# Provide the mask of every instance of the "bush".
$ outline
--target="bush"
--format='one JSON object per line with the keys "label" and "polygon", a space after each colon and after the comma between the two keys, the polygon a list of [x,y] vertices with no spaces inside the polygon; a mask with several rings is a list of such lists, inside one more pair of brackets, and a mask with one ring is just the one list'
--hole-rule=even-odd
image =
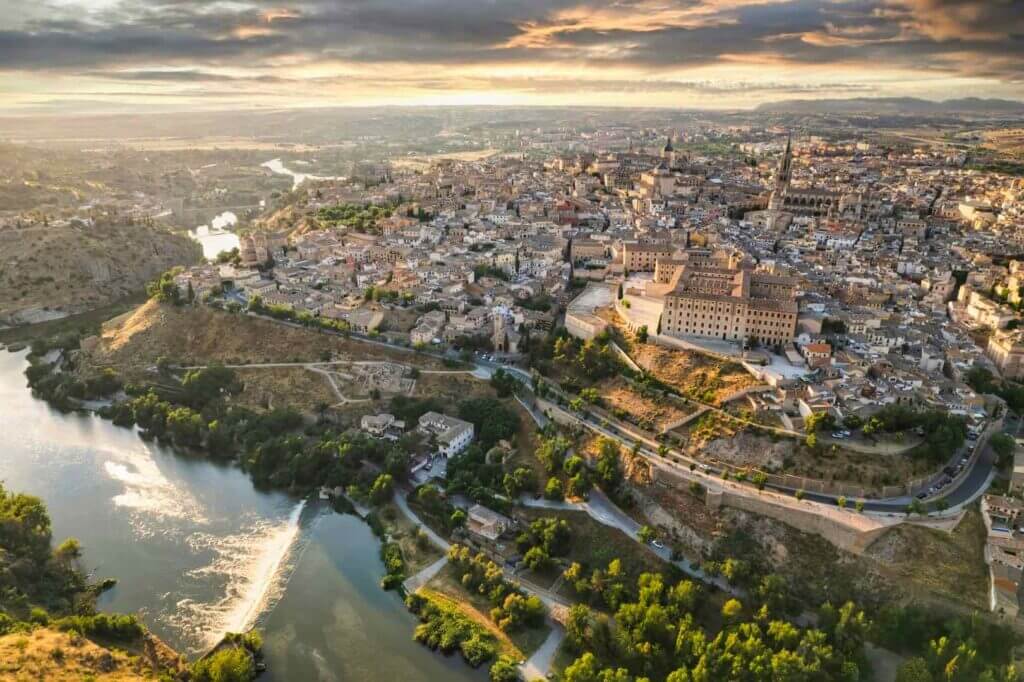
{"label": "bush", "polygon": [[474,622],[458,610],[446,604],[433,601],[419,595],[413,594],[406,601],[408,608],[419,616],[421,623],[414,631],[414,639],[428,647],[448,653],[458,649],[468,664],[475,667],[494,659],[497,654],[497,642],[493,635],[482,626]]}
{"label": "bush", "polygon": [[548,482],[545,488],[545,497],[550,500],[559,501],[564,499],[563,487],[560,480],[554,477],[551,477]]}
{"label": "bush", "polygon": [[381,581],[381,586],[385,589],[395,589],[405,578],[404,572],[405,566],[400,547],[397,543],[389,542],[382,545],[380,552],[383,563],[387,574]]}
{"label": "bush", "polygon": [[58,629],[69,632],[75,632],[83,636],[93,636],[123,642],[133,642],[142,637],[145,631],[135,615],[105,614],[101,613],[89,616],[71,616],[64,618],[57,622]]}
{"label": "bush", "polygon": [[222,648],[212,655],[195,663],[191,670],[193,682],[251,682],[256,676],[255,662],[252,655],[244,648],[235,648]]}
{"label": "bush", "polygon": [[490,682],[517,682],[521,679],[514,659],[508,656],[501,656],[492,666],[489,673]]}

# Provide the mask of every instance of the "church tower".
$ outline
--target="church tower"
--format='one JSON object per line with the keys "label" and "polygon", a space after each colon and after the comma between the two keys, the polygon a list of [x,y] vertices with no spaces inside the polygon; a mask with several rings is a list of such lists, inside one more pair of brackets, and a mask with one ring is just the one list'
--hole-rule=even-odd
{"label": "church tower", "polygon": [[782,210],[785,198],[791,177],[792,157],[791,134],[787,140],[785,151],[776,171],[775,186],[770,196],[769,205],[769,210]]}
{"label": "church tower", "polygon": [[663,149],[661,155],[664,162],[669,168],[674,168],[676,159],[675,152],[672,142],[672,135],[670,134],[667,139],[666,144]]}

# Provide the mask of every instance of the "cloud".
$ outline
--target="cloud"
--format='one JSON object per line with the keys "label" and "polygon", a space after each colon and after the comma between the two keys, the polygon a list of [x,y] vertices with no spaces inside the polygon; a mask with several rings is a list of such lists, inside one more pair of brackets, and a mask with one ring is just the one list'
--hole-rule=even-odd
{"label": "cloud", "polygon": [[891,0],[888,4],[895,12],[889,15],[902,21],[909,27],[933,39],[940,41],[971,41],[1001,42],[1015,39],[1019,41],[1024,31],[1024,8],[1018,0]]}
{"label": "cloud", "polygon": [[38,72],[81,75],[93,80],[143,83],[147,90],[191,84],[226,90],[260,85],[258,92],[275,93],[275,86],[339,86],[346,79],[368,89],[374,85],[361,79],[369,74],[383,91],[392,83],[414,88],[415,74],[428,74],[419,89],[474,87],[486,81],[512,88],[514,80],[557,81],[570,93],[618,84],[665,92],[712,92],[695,86],[722,72],[720,91],[734,93],[730,83],[744,82],[751,96],[774,93],[773,84],[795,91],[829,85],[828,69],[842,69],[844,83],[858,89],[918,87],[914,75],[980,79],[1004,91],[1024,93],[1024,15],[1017,0],[345,0],[233,0],[227,3],[192,0],[108,0],[97,7],[85,0],[50,0],[29,12],[20,0],[0,0],[0,10],[12,19],[0,33],[0,73],[28,79]]}

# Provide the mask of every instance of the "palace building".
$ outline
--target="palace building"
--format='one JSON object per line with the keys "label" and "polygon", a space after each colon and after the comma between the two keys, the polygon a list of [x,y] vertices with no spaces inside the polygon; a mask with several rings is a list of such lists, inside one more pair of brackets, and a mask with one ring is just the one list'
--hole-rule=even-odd
{"label": "palace building", "polygon": [[758,272],[729,260],[697,258],[692,264],[684,260],[660,263],[655,275],[655,282],[665,282],[664,307],[661,322],[661,333],[684,336],[694,336],[742,342],[749,341],[770,345],[787,343],[795,339],[798,308],[795,300],[797,281],[792,278]]}

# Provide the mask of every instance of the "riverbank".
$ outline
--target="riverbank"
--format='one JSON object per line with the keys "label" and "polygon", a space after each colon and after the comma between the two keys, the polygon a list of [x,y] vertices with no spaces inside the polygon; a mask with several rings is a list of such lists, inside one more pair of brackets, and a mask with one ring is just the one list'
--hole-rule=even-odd
{"label": "riverbank", "polygon": [[80,333],[84,330],[97,331],[104,322],[136,308],[147,299],[145,292],[141,291],[112,303],[85,312],[35,324],[4,328],[0,329],[0,343],[17,350],[16,346],[29,344],[33,339],[57,336],[70,332]]}
{"label": "riverbank", "polygon": [[[300,679],[400,679],[412,682],[480,682],[486,674],[468,669],[460,660],[438,656],[411,639],[417,621],[397,595],[379,588],[385,569],[379,555],[380,543],[363,521],[310,500],[295,519],[297,498],[253,485],[248,473],[233,464],[166,448],[158,441],[142,441],[137,430],[119,427],[92,414],[60,414],[30,395],[23,382],[24,353],[0,353],[0,445],[8,456],[0,460],[0,480],[38,495],[51,504],[55,534],[78,537],[83,547],[83,566],[88,572],[116,574],[119,583],[98,599],[103,611],[140,612],[146,625],[172,646],[196,656],[237,621],[231,616],[251,612],[265,639],[266,680],[285,682]],[[385,660],[373,653],[383,646],[394,654]],[[33,423],[30,434],[14,425]]]}

